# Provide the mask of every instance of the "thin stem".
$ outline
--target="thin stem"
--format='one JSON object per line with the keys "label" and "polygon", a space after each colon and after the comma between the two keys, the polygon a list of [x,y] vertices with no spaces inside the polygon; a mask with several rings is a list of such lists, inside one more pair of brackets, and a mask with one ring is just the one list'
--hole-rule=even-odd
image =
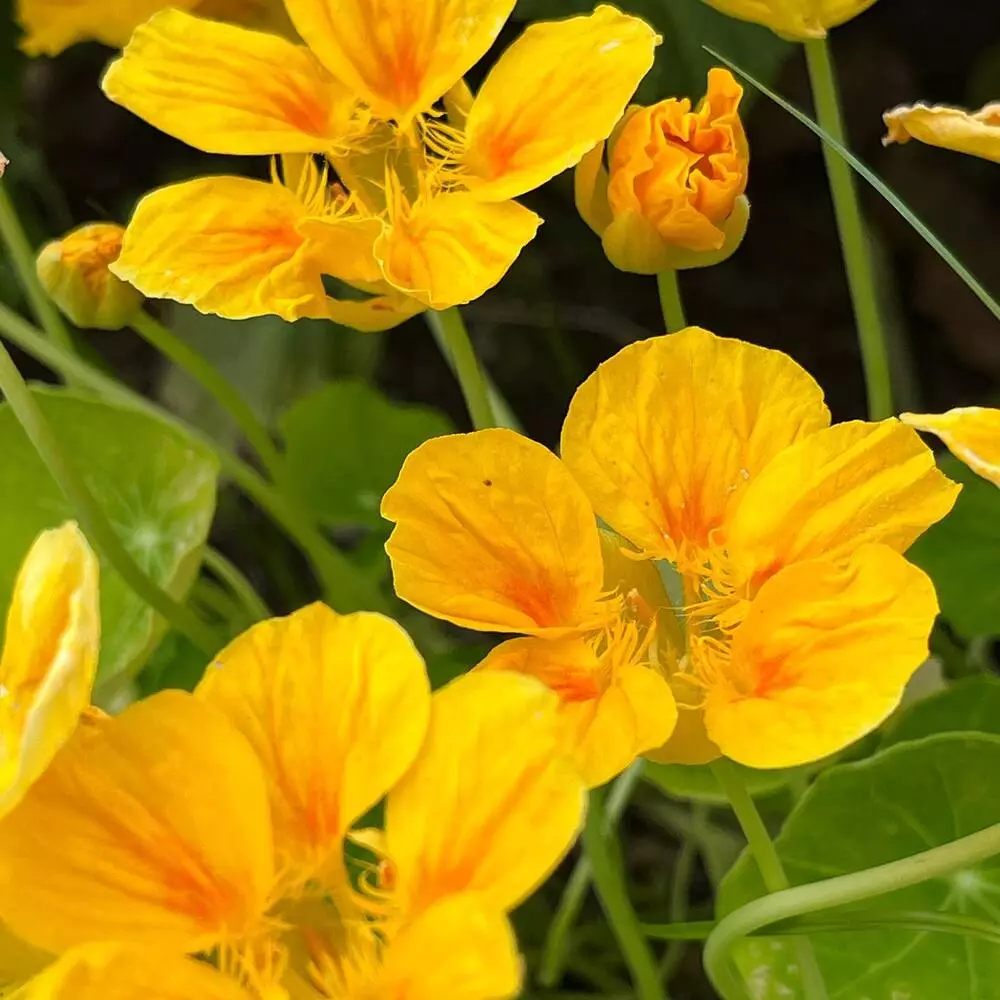
{"label": "thin stem", "polygon": [[656,274],[660,303],[667,332],[674,333],[685,328],[687,324],[676,270],[669,270]]}
{"label": "thin stem", "polygon": [[325,538],[312,521],[295,502],[269,484],[252,468],[208,436],[186,425],[175,416],[47,339],[42,333],[11,310],[0,304],[0,332],[21,348],[65,378],[94,391],[107,400],[146,413],[182,431],[215,453],[223,472],[294,540],[312,565],[324,593],[324,599],[336,609],[344,612],[362,609],[385,611],[389,607],[380,590],[355,572],[351,562]]}
{"label": "thin stem", "polygon": [[[867,389],[869,418],[876,420],[891,416],[894,412],[888,344],[880,313],[874,269],[853,174],[848,164],[824,143],[823,152],[839,232],[842,251],[856,320]],[[836,78],[826,37],[805,42],[805,51],[818,122],[837,142],[845,143],[845,133]]]}
{"label": "thin stem", "polygon": [[[746,837],[749,849],[756,862],[766,889],[768,893],[776,893],[788,889],[789,883],[773,842],[751,796],[734,765],[725,758],[720,758],[712,764],[713,772],[723,790]],[[826,1000],[827,994],[812,948],[807,939],[796,943],[806,1000]]]}
{"label": "thin stem", "polygon": [[600,793],[594,791],[582,836],[584,849],[590,861],[598,897],[630,971],[636,996],[640,1000],[667,1000],[660,977],[656,962],[628,896],[627,887],[615,833],[605,822]]}
{"label": "thin stem", "polygon": [[490,393],[486,377],[476,355],[460,312],[456,306],[443,311],[430,310],[425,314],[427,322],[444,356],[459,382],[473,425],[476,430],[501,426]]}
{"label": "thin stem", "polygon": [[12,201],[9,196],[4,185],[0,183],[0,239],[6,247],[20,284],[38,321],[49,338],[64,349],[76,353],[72,337],[62,315],[42,287],[35,270],[35,256]]}
{"label": "thin stem", "polygon": [[227,586],[243,607],[253,622],[259,622],[272,616],[272,612],[242,571],[217,549],[206,547],[204,554],[204,565]]}
{"label": "thin stem", "polygon": [[[684,922],[688,919],[690,890],[699,853],[698,836],[708,818],[708,807],[703,803],[695,803],[691,810],[692,833],[684,837],[674,867],[670,893],[668,914],[672,923]],[[675,940],[669,944],[661,963],[661,973],[665,982],[669,984],[683,958],[685,950],[685,941]]]}
{"label": "thin stem", "polygon": [[140,311],[132,321],[132,328],[146,341],[192,378],[216,399],[231,417],[259,457],[272,480],[279,478],[282,465],[282,458],[270,435],[251,408],[236,390],[210,362],[170,330],[145,311]]}
{"label": "thin stem", "polygon": [[746,993],[734,972],[731,961],[732,949],[739,940],[779,921],[869,899],[959,871],[1000,854],[1000,823],[944,845],[893,862],[785,890],[753,901],[730,914],[719,923],[706,942],[704,958],[706,970],[717,991],[727,1000],[744,1000]]}
{"label": "thin stem", "polygon": [[[577,921],[593,877],[593,871],[590,857],[584,852],[578,860],[567,883],[555,914],[549,925],[543,949],[539,973],[539,982],[550,990],[561,980],[569,947],[571,932]],[[616,828],[636,786],[642,776],[643,762],[638,759],[621,775],[615,780],[607,796],[604,812],[604,828],[607,833]]]}
{"label": "thin stem", "polygon": [[18,421],[51,475],[74,508],[85,533],[99,551],[136,594],[209,657],[214,656],[218,650],[218,640],[213,630],[156,584],[136,562],[126,548],[82,478],[63,450],[6,348],[0,342],[0,388]]}

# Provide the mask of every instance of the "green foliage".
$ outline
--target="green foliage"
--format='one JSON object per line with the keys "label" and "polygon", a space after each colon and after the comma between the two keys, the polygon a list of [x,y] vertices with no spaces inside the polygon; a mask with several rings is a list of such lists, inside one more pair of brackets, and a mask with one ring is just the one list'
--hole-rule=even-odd
{"label": "green foliage", "polygon": [[929,530],[909,551],[908,555],[932,577],[936,585],[943,615],[957,631],[967,638],[1000,633],[1000,520],[1000,491],[950,455],[942,455],[939,461],[940,468],[951,478],[963,483],[963,489],[950,515]]}
{"label": "green foliage", "polygon": [[[655,764],[650,762],[645,766],[644,777],[672,798],[693,800],[713,804],[724,804],[727,800],[710,766],[706,765]],[[756,798],[770,795],[798,781],[805,781],[814,766],[766,770],[755,769],[734,764],[751,795]]]}
{"label": "green foliage", "polygon": [[331,383],[297,401],[278,421],[286,445],[289,485],[317,518],[330,527],[363,527],[380,530],[385,524],[379,516],[381,496],[394,481],[407,454],[428,438],[448,433],[453,429],[442,414],[428,407],[403,405],[392,402],[361,380],[346,380]]}
{"label": "green foliage", "polygon": [[[792,884],[800,884],[860,870],[915,854],[1000,822],[1000,798],[996,794],[995,777],[1000,767],[1000,737],[955,733],[899,744],[865,761],[839,766],[821,775],[787,820],[775,844]],[[887,927],[883,929],[811,935],[830,997],[842,1000],[906,998],[912,1000],[995,1000],[1000,979],[1000,948],[972,938]],[[875,908],[957,914],[997,921],[1000,889],[1000,864],[994,859],[942,878],[924,882],[865,904],[868,912]],[[773,1000],[800,996],[794,945],[790,939],[760,937],[739,943],[735,958],[756,1000]],[[720,887],[717,912],[724,915],[765,893],[755,863],[744,853]],[[845,907],[829,915],[850,913]]]}
{"label": "green foliage", "polygon": [[900,715],[884,736],[884,745],[890,745],[947,732],[978,732],[1000,735],[1000,677],[983,675],[962,679],[938,694],[918,701]]}
{"label": "green foliage", "polygon": [[[183,599],[196,575],[214,511],[218,469],[214,456],[175,427],[156,419],[65,390],[34,389],[35,398],[62,445],[75,462],[132,556],[157,584],[178,600]],[[0,406],[0,553],[0,607],[8,606],[18,567],[37,533],[74,517],[74,511],[56,486],[7,405]],[[101,562],[102,647],[97,687],[110,688],[112,682],[135,673],[163,634],[163,624],[109,566]]]}

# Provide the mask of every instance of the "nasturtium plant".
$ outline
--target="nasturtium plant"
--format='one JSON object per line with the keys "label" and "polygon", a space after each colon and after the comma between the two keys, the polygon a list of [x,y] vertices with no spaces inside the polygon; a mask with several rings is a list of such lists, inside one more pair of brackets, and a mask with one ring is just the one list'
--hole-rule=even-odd
{"label": "nasturtium plant", "polygon": [[976,732],[1000,735],[1000,677],[989,674],[980,674],[959,680],[938,693],[918,701],[903,711],[887,726],[883,736],[883,746],[926,737],[945,732]]}
{"label": "nasturtium plant", "polygon": [[[37,388],[32,392],[43,414],[72,457],[93,495],[103,506],[128,551],[155,582],[177,600],[183,600],[198,571],[215,507],[218,465],[211,452],[173,424],[72,391]],[[74,517],[74,511],[42,463],[8,405],[0,406],[0,545],[0,606],[7,607],[17,568],[33,538],[41,531]],[[102,639],[97,688],[108,686],[139,669],[162,635],[165,625],[106,562],[101,561],[101,597]]]}

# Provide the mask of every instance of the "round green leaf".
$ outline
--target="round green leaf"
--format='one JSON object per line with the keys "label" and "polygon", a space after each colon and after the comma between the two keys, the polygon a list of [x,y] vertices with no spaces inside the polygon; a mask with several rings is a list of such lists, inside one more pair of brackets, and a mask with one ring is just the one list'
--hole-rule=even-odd
{"label": "round green leaf", "polygon": [[[214,511],[218,472],[215,455],[175,427],[150,416],[65,390],[33,388],[33,394],[65,451],[72,459],[137,563],[167,592],[181,601],[196,576]],[[73,509],[50,476],[7,404],[0,408],[0,610],[8,606],[17,571],[37,533],[76,516]],[[137,597],[114,570],[101,560],[102,647],[98,675],[98,687],[137,671],[163,634],[164,623]]]}
{"label": "round green leaf", "polygon": [[[792,884],[802,884],[898,860],[1000,822],[1000,797],[996,792],[996,775],[1000,770],[1000,738],[988,735],[951,733],[897,745],[861,762],[834,767],[820,776],[790,815],[776,845]],[[831,1000],[996,1000],[1000,995],[1000,946],[956,935],[888,929],[818,934],[810,936]],[[865,910],[890,909],[959,914],[1000,921],[1000,858],[863,903]],[[792,939],[759,937],[743,941],[736,948],[735,959],[754,1000],[788,1000],[802,996]],[[720,886],[717,910],[724,915],[765,893],[756,864],[744,853]]]}
{"label": "round green leaf", "polygon": [[884,746],[947,732],[979,732],[1000,735],[1000,678],[988,674],[959,680],[941,692],[916,702],[900,714],[899,718],[885,733]]}

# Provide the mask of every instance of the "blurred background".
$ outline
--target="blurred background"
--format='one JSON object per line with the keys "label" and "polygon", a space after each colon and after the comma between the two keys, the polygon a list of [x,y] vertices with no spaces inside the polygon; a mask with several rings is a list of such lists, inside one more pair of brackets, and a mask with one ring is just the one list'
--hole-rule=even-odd
{"label": "blurred background", "polygon": [[[352,380],[361,396],[320,404],[310,457],[317,514],[362,572],[385,578],[377,501],[406,450],[426,435],[470,427],[457,386],[419,317],[387,334],[363,335],[307,320],[291,326],[272,317],[232,324],[166,303],[152,306],[162,320],[213,359],[271,426],[287,429],[302,415],[302,402],[331,380]],[[712,331],[788,352],[823,384],[836,421],[864,416],[864,382],[818,139],[765,98],[748,92],[743,110],[751,146],[751,222],[743,247],[725,264],[680,276],[689,320]],[[872,9],[832,34],[852,148],[920,214],[994,294],[1000,294],[1000,167],[917,144],[882,149],[882,111],[918,99],[975,107],[1000,97],[1000,6],[987,0],[879,0]],[[172,140],[105,100],[96,85],[112,51],[93,44],[77,45],[54,59],[28,59],[19,52],[11,0],[0,2],[0,148],[12,162],[5,181],[35,246],[86,221],[126,221],[137,198],[152,187],[210,172],[266,176],[267,161],[212,158]],[[464,311],[480,357],[531,436],[554,448],[569,397],[596,365],[630,341],[663,332],[654,281],[615,271],[573,207],[571,175],[565,174],[523,200],[547,221],[501,284]],[[861,185],[893,347],[899,409],[938,410],[962,404],[998,405],[1000,335],[995,321],[946,265],[876,193]],[[808,110],[808,86],[802,53],[763,29],[729,20],[695,0],[623,0],[620,5],[648,18],[665,37],[656,66],[643,85],[640,101],[702,94],[711,46]],[[725,822],[712,826],[706,806],[673,805],[640,793],[628,818],[627,857],[639,909],[651,919],[666,920],[679,838],[701,823],[690,894],[692,917],[705,916],[711,882],[742,844]],[[278,613],[315,599],[317,588],[297,550],[235,491],[223,488],[210,540],[242,569]],[[217,438],[239,448],[234,429],[214,403],[131,332],[77,334],[80,349],[100,365]],[[960,673],[972,656],[994,662],[992,631],[980,623],[1000,620],[1000,581],[963,566],[943,601],[958,609],[935,638],[947,669]],[[558,990],[576,995],[627,993],[627,977],[592,899],[574,940],[569,971]],[[443,629],[410,612],[406,618],[440,682],[477,660],[484,638]],[[204,664],[171,634],[139,681],[149,687],[192,684]],[[575,13],[592,6],[580,0],[522,0],[491,55],[477,69],[472,85],[527,20]],[[982,562],[1000,557],[1000,511],[991,495],[960,528],[975,534]],[[536,954],[562,884],[558,878],[518,916],[529,957]],[[669,951],[677,997],[709,997],[694,947]],[[378,444],[386,416],[364,386],[375,387],[405,420],[406,431],[384,447]],[[0,300],[28,314],[13,274],[0,258]],[[931,541],[927,560],[947,563],[954,535]],[[27,377],[51,381],[51,374],[25,355],[16,356]],[[980,601],[971,620],[968,600]]]}

